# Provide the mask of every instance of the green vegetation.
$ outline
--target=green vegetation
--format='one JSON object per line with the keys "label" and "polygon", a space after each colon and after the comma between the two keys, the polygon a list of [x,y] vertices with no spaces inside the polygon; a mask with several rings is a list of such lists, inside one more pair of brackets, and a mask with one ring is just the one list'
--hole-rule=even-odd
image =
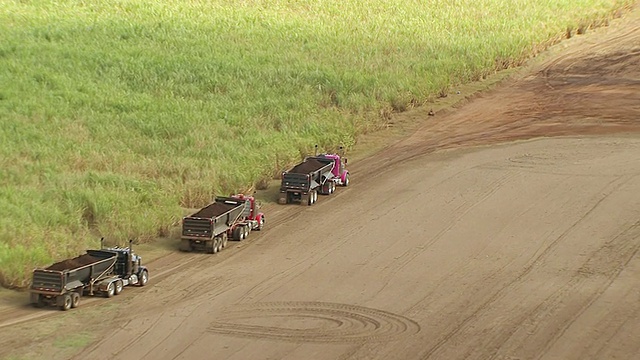
{"label": "green vegetation", "polygon": [[401,111],[447,93],[456,84],[477,80],[502,68],[513,66],[576,29],[582,31],[609,18],[634,0],[396,0],[384,1],[362,0],[198,0],[174,2],[141,0],[0,0],[0,282],[9,288],[26,286],[31,269],[81,252],[88,246],[96,246],[99,235],[123,244],[129,237],[144,241],[166,235],[183,214],[182,209],[204,206],[217,193],[245,190],[276,174],[318,144],[325,150],[354,146],[358,135],[379,128],[393,111]]}

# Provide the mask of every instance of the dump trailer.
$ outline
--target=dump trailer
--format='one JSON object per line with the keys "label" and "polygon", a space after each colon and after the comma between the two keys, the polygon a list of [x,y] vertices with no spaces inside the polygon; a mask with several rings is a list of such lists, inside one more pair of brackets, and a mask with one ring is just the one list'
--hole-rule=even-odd
{"label": "dump trailer", "polygon": [[297,202],[303,205],[313,205],[317,200],[318,194],[329,195],[335,191],[337,185],[348,186],[349,182],[349,175],[346,169],[346,159],[343,160],[341,156],[336,154],[320,154],[312,157],[308,157],[302,162],[298,164],[288,171],[282,173],[282,178],[278,202],[281,204],[287,204]]}
{"label": "dump trailer", "polygon": [[102,248],[98,250],[87,250],[86,254],[56,263],[46,268],[34,270],[30,290],[30,302],[37,307],[56,306],[63,310],[68,310],[79,305],[81,297],[87,295],[101,295],[108,297],[120,294],[125,286],[132,285],[145,286],[149,279],[148,271],[141,263],[141,257],[135,254],[130,247],[126,248]]}
{"label": "dump trailer", "polygon": [[254,197],[239,194],[229,197],[216,197],[215,201],[191,215],[183,218],[180,251],[204,251],[208,253],[217,253],[226,247],[228,239],[240,241],[245,239],[252,230],[262,230],[265,224],[265,215],[257,210],[258,206]]}

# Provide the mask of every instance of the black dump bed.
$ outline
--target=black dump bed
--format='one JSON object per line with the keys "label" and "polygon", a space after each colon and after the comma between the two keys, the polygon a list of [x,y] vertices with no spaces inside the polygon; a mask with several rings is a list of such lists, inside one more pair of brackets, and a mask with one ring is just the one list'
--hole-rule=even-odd
{"label": "black dump bed", "polygon": [[316,187],[324,182],[323,175],[330,176],[334,161],[332,159],[312,158],[308,158],[301,163],[295,166],[290,170],[284,173],[281,184],[281,191],[292,191],[306,190]]}
{"label": "black dump bed", "polygon": [[44,269],[34,269],[31,288],[32,291],[42,292],[61,293],[66,290],[89,284],[90,280],[95,280],[107,276],[112,272],[117,256],[115,252],[104,250],[88,250],[86,254],[56,263]]}
{"label": "black dump bed", "polygon": [[206,238],[210,239],[228,230],[234,223],[241,216],[245,209],[245,201],[233,198],[227,198],[219,197],[212,203],[190,216],[183,218],[182,238],[193,239]]}
{"label": "black dump bed", "polygon": [[331,168],[332,163],[331,159],[329,162],[325,162],[320,159],[313,158],[309,158],[301,163],[295,166],[290,170],[286,173],[297,174],[311,174],[320,170],[325,170],[325,168]]}

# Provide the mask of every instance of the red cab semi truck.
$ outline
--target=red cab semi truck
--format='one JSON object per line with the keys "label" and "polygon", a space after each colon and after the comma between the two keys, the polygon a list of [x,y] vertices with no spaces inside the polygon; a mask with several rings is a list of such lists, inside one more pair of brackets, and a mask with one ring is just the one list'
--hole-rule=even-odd
{"label": "red cab semi truck", "polygon": [[239,194],[228,197],[218,197],[210,204],[191,215],[183,218],[181,240],[179,250],[184,251],[204,251],[208,253],[217,253],[226,247],[229,238],[240,241],[246,238],[252,230],[262,230],[265,225],[265,215],[259,211],[254,197]]}

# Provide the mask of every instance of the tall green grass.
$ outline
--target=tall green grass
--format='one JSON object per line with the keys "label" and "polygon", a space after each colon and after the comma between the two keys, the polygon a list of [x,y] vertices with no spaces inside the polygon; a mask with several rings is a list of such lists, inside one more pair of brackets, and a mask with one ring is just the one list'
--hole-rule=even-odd
{"label": "tall green grass", "polygon": [[567,29],[601,22],[635,1],[617,0],[387,0],[243,0],[157,1],[141,0],[0,0],[0,282],[7,287],[25,287],[32,267],[45,265],[97,245],[100,235],[115,243],[131,238],[146,241],[166,234],[182,215],[182,209],[204,206],[215,194],[243,190],[289,166],[318,143],[325,150],[354,145],[359,134],[378,129],[392,111],[400,111],[447,93],[456,84],[477,80],[497,70],[517,64],[567,33]]}

